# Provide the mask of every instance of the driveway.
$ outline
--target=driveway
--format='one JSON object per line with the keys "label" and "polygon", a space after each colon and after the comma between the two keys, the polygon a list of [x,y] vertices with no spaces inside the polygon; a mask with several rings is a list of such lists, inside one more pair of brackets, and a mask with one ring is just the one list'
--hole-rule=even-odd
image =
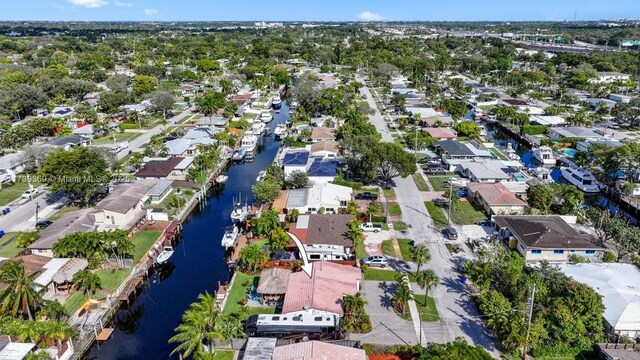
{"label": "driveway", "polygon": [[402,319],[396,315],[391,305],[391,300],[397,284],[392,282],[364,281],[361,293],[367,303],[365,307],[366,312],[370,317],[372,325],[372,331],[366,334],[353,334],[349,335],[349,340],[355,340],[367,343],[385,345],[414,345],[418,343],[412,321]]}
{"label": "driveway", "polygon": [[369,232],[365,233],[365,237],[364,241],[365,251],[370,255],[382,255],[381,244],[384,240],[388,240],[392,237],[389,231],[384,230],[377,233],[373,232]]}

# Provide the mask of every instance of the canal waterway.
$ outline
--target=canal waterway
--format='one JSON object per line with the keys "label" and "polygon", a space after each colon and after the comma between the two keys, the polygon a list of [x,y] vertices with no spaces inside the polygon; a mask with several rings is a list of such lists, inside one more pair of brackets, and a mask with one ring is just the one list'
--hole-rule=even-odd
{"label": "canal waterway", "polygon": [[198,295],[206,291],[213,293],[217,288],[218,283],[225,283],[231,279],[224,257],[224,250],[220,244],[226,226],[232,223],[229,216],[233,207],[233,198],[242,194],[243,201],[247,196],[250,204],[252,200],[251,186],[255,184],[259,171],[266,169],[272,163],[280,144],[274,140],[273,131],[277,123],[286,122],[289,118],[288,106],[283,102],[281,112],[274,114],[274,121],[267,125],[270,130],[268,135],[263,137],[253,161],[232,166],[228,171],[229,179],[224,186],[211,188],[206,205],[196,207],[183,226],[183,237],[169,261],[158,271],[150,275],[149,286],[142,291],[135,302],[126,309],[120,309],[110,326],[116,328],[110,340],[100,345],[95,344],[85,359],[125,360],[142,359],[178,359],[177,355],[169,355],[177,344],[169,344],[168,340],[174,335],[174,328],[180,324],[182,314]]}

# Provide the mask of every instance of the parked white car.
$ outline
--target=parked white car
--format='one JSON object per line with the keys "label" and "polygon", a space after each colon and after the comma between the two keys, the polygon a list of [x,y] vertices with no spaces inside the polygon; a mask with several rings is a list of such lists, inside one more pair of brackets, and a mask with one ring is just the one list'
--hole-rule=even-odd
{"label": "parked white car", "polygon": [[38,189],[36,188],[32,188],[34,189],[29,189],[24,192],[21,196],[21,198],[25,199],[29,199],[35,197],[38,192]]}
{"label": "parked white car", "polygon": [[364,232],[374,232],[376,233],[381,231],[382,230],[382,226],[378,224],[375,224],[368,222],[360,225],[360,230],[362,230]]}

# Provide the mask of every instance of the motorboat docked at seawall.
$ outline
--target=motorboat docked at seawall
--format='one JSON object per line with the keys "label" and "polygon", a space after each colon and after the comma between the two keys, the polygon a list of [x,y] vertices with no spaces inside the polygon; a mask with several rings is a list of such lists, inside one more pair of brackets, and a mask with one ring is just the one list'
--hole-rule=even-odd
{"label": "motorboat docked at seawall", "polygon": [[249,214],[249,207],[246,203],[242,205],[241,197],[241,195],[236,202],[234,198],[234,208],[231,213],[230,216],[232,220],[239,222],[245,221],[247,217]]}
{"label": "motorboat docked at seawall", "polygon": [[227,182],[226,181],[228,180],[228,176],[223,174],[220,174],[216,179],[216,183],[222,184]]}
{"label": "motorboat docked at seawall", "polygon": [[533,157],[535,161],[543,165],[548,166],[552,166],[556,164],[556,159],[551,148],[547,146],[542,146],[533,150]]}
{"label": "motorboat docked at seawall", "polygon": [[257,182],[259,182],[265,179],[266,177],[266,171],[262,170],[264,171],[260,171],[256,179]]}
{"label": "motorboat docked at seawall", "polygon": [[271,111],[267,110],[266,111],[262,111],[260,117],[260,121],[262,121],[264,123],[268,123],[272,121],[274,117]]}
{"label": "motorboat docked at seawall", "polygon": [[232,160],[236,161],[240,161],[244,159],[246,155],[246,150],[243,148],[242,148],[235,150],[235,151],[232,156]]}
{"label": "motorboat docked at seawall", "polygon": [[297,101],[293,101],[289,106],[289,110],[296,110],[298,106],[298,102]]}
{"label": "motorboat docked at seawall", "polygon": [[258,143],[258,136],[252,131],[246,131],[242,139],[241,144],[241,148],[242,148],[248,152],[252,152],[256,150]]}
{"label": "motorboat docked at seawall", "polygon": [[257,135],[262,135],[264,132],[265,134],[266,127],[265,123],[264,123],[260,121],[257,121],[253,123],[252,128],[252,132]]}
{"label": "motorboat docked at seawall", "polygon": [[278,124],[277,123],[275,130],[274,129],[274,134],[276,138],[280,138],[286,136],[288,131],[287,126],[286,124],[282,123]]}
{"label": "motorboat docked at seawall", "polygon": [[233,247],[239,235],[239,230],[238,226],[234,225],[233,226],[229,226],[225,228],[225,230],[224,234],[222,238],[221,245],[226,248]]}
{"label": "motorboat docked at seawall", "polygon": [[158,256],[156,260],[157,265],[158,264],[162,264],[166,262],[173,254],[174,250],[172,246],[165,246],[162,251]]}
{"label": "motorboat docked at seawall", "polygon": [[582,191],[586,193],[598,193],[600,190],[597,181],[588,169],[581,167],[577,168],[565,167],[560,167],[561,173],[564,179],[566,180],[571,184],[577,187]]}
{"label": "motorboat docked at seawall", "polygon": [[536,168],[530,169],[529,172],[539,180],[542,182],[552,182],[553,180],[551,177],[551,170],[548,168],[542,167],[538,167]]}
{"label": "motorboat docked at seawall", "polygon": [[278,96],[274,96],[272,100],[272,106],[274,110],[278,110],[280,109],[282,105],[282,101],[280,97]]}

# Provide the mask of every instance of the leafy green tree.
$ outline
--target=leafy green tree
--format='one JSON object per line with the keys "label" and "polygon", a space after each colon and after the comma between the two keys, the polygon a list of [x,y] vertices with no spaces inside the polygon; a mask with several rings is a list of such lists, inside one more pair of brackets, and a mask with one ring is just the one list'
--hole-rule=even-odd
{"label": "leafy green tree", "polygon": [[269,179],[264,180],[259,182],[252,186],[252,190],[255,198],[259,203],[265,204],[269,203],[274,200],[282,188],[282,184]]}
{"label": "leafy green tree", "polygon": [[55,300],[46,300],[40,308],[37,314],[39,320],[43,320],[64,321],[68,317],[68,313],[64,307],[59,301]]}
{"label": "leafy green tree", "polygon": [[72,281],[78,288],[80,290],[92,297],[95,291],[102,288],[101,280],[98,275],[87,270],[83,270],[74,274]]}
{"label": "leafy green tree", "polygon": [[209,59],[201,59],[196,62],[196,65],[199,71],[206,72],[216,72],[220,71],[220,67],[219,63],[215,60]]}
{"label": "leafy green tree", "polygon": [[280,226],[279,215],[277,211],[273,210],[268,210],[263,212],[259,217],[252,219],[252,226],[251,230],[255,236],[262,237],[269,235],[272,231]]}
{"label": "leafy green tree", "polygon": [[378,160],[377,165],[377,170],[382,182],[389,183],[397,176],[406,177],[414,173],[417,169],[414,157],[408,153],[398,144],[381,142],[374,145],[374,153]]}
{"label": "leafy green tree", "polygon": [[291,240],[289,236],[281,227],[277,227],[270,232],[269,237],[269,242],[271,249],[283,249]]}
{"label": "leafy green tree", "polygon": [[538,209],[541,213],[546,214],[550,214],[554,198],[554,194],[550,187],[546,185],[542,184],[535,184],[537,185],[530,186],[527,190],[527,202],[530,207]]}
{"label": "leafy green tree", "polygon": [[39,234],[36,230],[31,232],[26,232],[20,233],[20,234],[14,241],[17,247],[21,248],[25,248],[31,244],[36,240],[39,238]]}
{"label": "leafy green tree", "polygon": [[465,137],[471,139],[476,139],[480,137],[480,129],[478,125],[474,122],[470,121],[463,121],[455,124],[453,128],[458,132],[458,136]]}
{"label": "leafy green tree", "polygon": [[48,155],[39,171],[39,175],[43,178],[45,183],[49,186],[52,192],[63,191],[73,199],[80,200],[83,204],[88,204],[93,196],[100,190],[102,185],[110,181],[110,176],[107,163],[99,153],[87,147],[77,147],[70,151],[66,151],[63,149],[58,150]]}
{"label": "leafy green tree", "polygon": [[75,116],[83,120],[88,123],[95,123],[98,118],[97,111],[86,102],[80,102],[75,108]]}
{"label": "leafy green tree", "polygon": [[99,108],[103,111],[107,113],[115,113],[120,111],[120,106],[127,104],[130,100],[129,94],[125,92],[106,91],[101,93],[100,99],[98,101]]}
{"label": "leafy green tree", "polygon": [[110,91],[117,93],[121,93],[126,94],[127,90],[127,86],[129,79],[127,75],[123,74],[116,74],[106,79],[106,84]]}
{"label": "leafy green tree", "polygon": [[356,219],[352,220],[348,223],[348,228],[346,233],[345,236],[349,239],[355,244],[364,238],[363,233],[360,227],[361,222]]}
{"label": "leafy green tree", "polygon": [[450,99],[445,99],[441,101],[440,106],[444,111],[451,115],[454,119],[458,119],[463,117],[467,112],[467,108],[465,103],[461,101]]}
{"label": "leafy green tree", "polygon": [[13,260],[9,260],[0,267],[0,282],[6,285],[4,289],[0,291],[0,311],[11,316],[17,317],[19,313],[22,317],[26,316],[29,320],[33,320],[33,311],[41,304],[41,297],[38,291],[39,285],[35,284],[32,280],[25,272],[24,265]]}
{"label": "leafy green tree", "polygon": [[285,186],[290,189],[297,189],[304,188],[308,183],[308,176],[306,172],[302,171],[293,171],[287,178],[285,182]]}
{"label": "leafy green tree", "polygon": [[133,77],[133,82],[132,86],[133,92],[137,95],[147,94],[152,92],[157,88],[158,81],[155,77],[146,75],[137,75]]}
{"label": "leafy green tree", "polygon": [[480,345],[474,347],[467,344],[465,340],[461,339],[457,339],[453,342],[444,344],[432,344],[425,350],[421,350],[421,354],[419,356],[418,360],[451,360],[462,359],[485,360],[490,360],[494,358]]}
{"label": "leafy green tree", "polygon": [[238,259],[243,268],[248,270],[253,273],[255,273],[259,265],[261,265],[267,258],[267,254],[264,253],[263,250],[259,244],[251,244],[241,250]]}

